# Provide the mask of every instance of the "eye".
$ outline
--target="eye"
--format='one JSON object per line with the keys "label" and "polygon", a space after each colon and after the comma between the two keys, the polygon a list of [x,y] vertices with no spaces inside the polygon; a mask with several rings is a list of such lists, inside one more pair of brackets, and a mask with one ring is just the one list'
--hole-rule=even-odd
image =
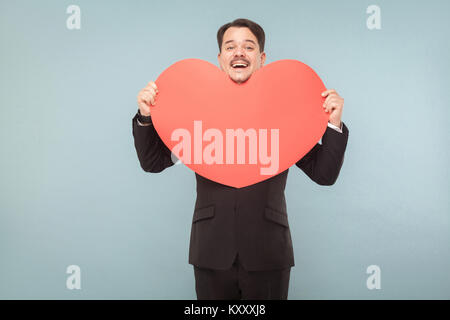
{"label": "eye", "polygon": [[252,50],[253,50],[253,47],[247,47],[247,49]]}
{"label": "eye", "polygon": [[227,47],[226,49],[228,50],[234,48],[232,47]]}

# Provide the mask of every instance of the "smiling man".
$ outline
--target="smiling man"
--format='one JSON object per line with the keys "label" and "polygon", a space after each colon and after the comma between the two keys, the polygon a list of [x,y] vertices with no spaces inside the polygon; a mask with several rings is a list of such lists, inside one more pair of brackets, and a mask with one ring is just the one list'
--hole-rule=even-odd
{"label": "smiling man", "polygon": [[263,51],[264,47],[264,30],[255,27],[255,31],[260,37],[262,42],[258,44],[258,39],[254,33],[249,28],[237,26],[227,27],[226,25],[219,29],[218,36],[219,47],[220,51],[218,57],[220,68],[228,74],[232,80],[238,83],[242,83],[249,79],[253,72],[262,67],[265,63],[266,55]]}
{"label": "smiling man", "polygon": [[[196,173],[197,195],[192,222],[189,255],[189,262],[194,268],[196,293],[198,299],[287,299],[291,267],[294,266],[293,248],[289,225],[284,192],[289,168],[283,172],[264,181],[239,189],[220,184],[205,178]],[[237,19],[220,27],[217,33],[219,49],[218,60],[220,68],[235,82],[244,85],[254,72],[264,65],[266,58],[264,50],[265,36],[263,29],[255,22],[245,19]],[[296,164],[307,176],[319,185],[328,186],[333,185],[337,179],[342,166],[349,133],[348,129],[341,120],[344,100],[332,89],[322,92],[324,99],[323,109],[330,114],[328,126],[322,138],[322,144],[318,143],[301,159]],[[140,164],[144,171],[157,173],[173,165],[171,152],[162,141],[152,124],[150,108],[157,107],[157,97],[158,89],[153,81],[139,92],[137,99],[139,109],[132,121],[134,142]]]}

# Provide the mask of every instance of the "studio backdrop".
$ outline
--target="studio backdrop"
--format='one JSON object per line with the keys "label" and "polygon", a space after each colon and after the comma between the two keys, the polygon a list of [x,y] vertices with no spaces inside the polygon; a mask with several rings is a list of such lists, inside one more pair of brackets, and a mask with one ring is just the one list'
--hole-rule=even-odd
{"label": "studio backdrop", "polygon": [[137,111],[136,95],[143,87],[176,61],[188,58],[198,58],[218,65],[216,32],[220,26],[237,18],[249,18],[265,29],[267,64],[282,59],[295,59],[313,67],[328,89],[334,88],[345,100],[342,119],[350,133],[344,162],[338,180],[331,186],[317,185],[295,166],[290,169],[286,189],[287,207],[295,257],[289,289],[289,299],[450,299],[450,204],[448,195],[450,184],[450,101],[448,90],[450,80],[449,1],[168,1],[0,1],[0,79],[1,83],[0,106],[0,299],[196,299],[193,267],[188,262],[189,237],[196,194],[194,172],[181,163],[159,173],[144,172],[140,166],[133,143],[132,120]]}

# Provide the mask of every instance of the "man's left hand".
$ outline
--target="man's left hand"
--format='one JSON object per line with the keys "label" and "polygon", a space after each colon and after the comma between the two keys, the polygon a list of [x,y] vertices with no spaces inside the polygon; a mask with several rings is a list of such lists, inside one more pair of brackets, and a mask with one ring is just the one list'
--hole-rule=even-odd
{"label": "man's left hand", "polygon": [[323,104],[323,108],[324,108],[326,112],[330,112],[329,119],[328,121],[332,124],[340,128],[341,126],[341,119],[343,110],[344,100],[334,89],[325,90],[321,95],[326,98]]}

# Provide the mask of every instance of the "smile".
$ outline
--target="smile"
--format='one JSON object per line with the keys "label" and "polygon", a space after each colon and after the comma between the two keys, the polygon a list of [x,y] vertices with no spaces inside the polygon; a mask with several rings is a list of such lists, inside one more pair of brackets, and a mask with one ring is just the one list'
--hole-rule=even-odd
{"label": "smile", "polygon": [[241,62],[235,62],[231,63],[231,67],[234,69],[244,69],[248,67],[249,65],[249,63],[245,62],[241,61],[243,62],[239,61]]}

